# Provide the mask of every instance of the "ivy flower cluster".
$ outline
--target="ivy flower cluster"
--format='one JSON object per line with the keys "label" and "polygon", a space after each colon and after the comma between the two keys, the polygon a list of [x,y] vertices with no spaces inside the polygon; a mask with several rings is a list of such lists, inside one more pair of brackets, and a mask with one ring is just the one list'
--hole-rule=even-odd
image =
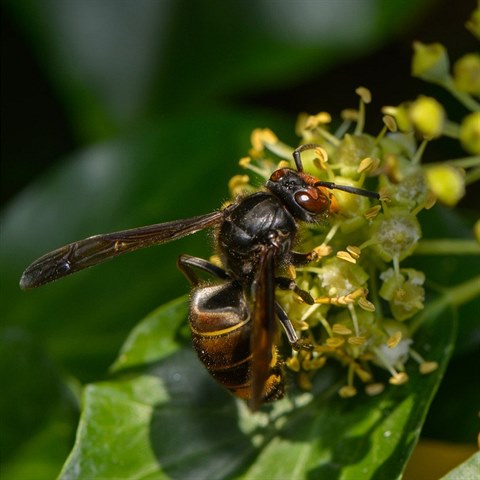
{"label": "ivy flower cluster", "polygon": [[[425,307],[425,274],[417,269],[403,267],[404,260],[413,254],[423,233],[417,217],[421,210],[431,208],[437,199],[452,207],[463,197],[467,183],[476,179],[480,165],[480,107],[475,97],[480,96],[480,56],[475,53],[467,54],[456,62],[451,75],[446,50],[440,44],[426,45],[416,42],[411,70],[415,76],[440,84],[446,88],[471,111],[459,124],[449,121],[442,105],[433,98],[423,96],[397,106],[384,106],[383,129],[375,136],[364,131],[366,106],[371,100],[370,92],[361,86],[356,91],[360,98],[358,108],[342,112],[342,121],[335,131],[331,129],[332,118],[327,112],[300,115],[296,127],[301,144],[317,144],[318,148],[302,153],[303,169],[322,180],[374,190],[380,192],[380,201],[340,191],[332,192],[336,206],[316,224],[301,226],[299,251],[316,251],[318,258],[315,262],[299,268],[288,267],[286,274],[295,279],[297,285],[311,294],[316,302],[308,306],[292,291],[278,291],[276,295],[297,330],[310,348],[291,352],[284,362],[295,373],[300,386],[309,390],[313,375],[329,361],[337,361],[346,368],[346,380],[338,393],[344,398],[354,396],[361,384],[369,395],[379,394],[386,386],[375,378],[375,365],[388,371],[390,384],[401,385],[408,381],[406,362],[413,358],[422,374],[428,374],[437,368],[436,362],[425,359],[415,350],[409,321]],[[239,163],[249,173],[232,177],[229,186],[233,197],[254,192],[276,169],[291,165],[293,147],[284,143],[269,129],[259,129],[252,132],[250,152]],[[422,165],[422,157],[428,142],[444,135],[455,137],[472,156],[436,164]],[[480,24],[473,15],[469,27],[480,39]]]}

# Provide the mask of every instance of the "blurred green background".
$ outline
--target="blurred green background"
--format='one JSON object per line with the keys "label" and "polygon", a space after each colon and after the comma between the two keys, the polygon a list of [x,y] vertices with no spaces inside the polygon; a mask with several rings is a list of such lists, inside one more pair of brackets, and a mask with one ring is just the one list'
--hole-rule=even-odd
{"label": "blurred green background", "polygon": [[[412,39],[446,43],[452,59],[476,48],[472,36],[462,27],[476,3],[471,1],[456,2],[454,9],[448,0],[241,1],[71,0],[4,0],[2,4],[2,74],[1,251],[1,291],[0,372],[3,392],[0,399],[2,464],[9,477],[23,479],[26,471],[36,471],[38,479],[55,477],[70,450],[78,417],[78,385],[103,378],[128,333],[149,311],[189,290],[183,277],[175,269],[175,258],[183,252],[206,257],[210,250],[206,233],[128,256],[35,291],[21,293],[17,282],[24,267],[36,257],[62,244],[97,233],[192,216],[214,210],[228,197],[227,180],[239,171],[236,161],[247,153],[251,129],[268,126],[283,140],[295,146],[294,124],[298,113],[325,110],[337,117],[342,109],[356,106],[355,88],[361,84],[372,90],[373,100],[367,111],[367,131],[374,134],[381,128],[380,107],[428,93],[440,99],[453,119],[466,113],[438,88],[409,77]],[[426,157],[435,161],[462,155],[454,141],[443,140],[429,146]],[[468,348],[457,362],[469,363],[474,355]],[[442,435],[435,420],[425,430]],[[452,431],[450,440],[466,440],[459,431]],[[462,206],[471,209],[477,199],[469,197]]]}

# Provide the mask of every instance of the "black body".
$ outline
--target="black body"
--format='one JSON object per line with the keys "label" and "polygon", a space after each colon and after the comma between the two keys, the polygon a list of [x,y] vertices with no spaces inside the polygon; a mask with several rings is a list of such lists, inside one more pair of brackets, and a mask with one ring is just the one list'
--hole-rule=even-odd
{"label": "black body", "polygon": [[226,270],[242,284],[250,284],[254,280],[261,252],[271,248],[274,253],[274,263],[279,264],[287,258],[294,240],[297,230],[297,225],[295,219],[288,211],[280,200],[270,192],[266,191],[253,194],[243,199],[226,214],[219,229],[217,239],[217,246]]}

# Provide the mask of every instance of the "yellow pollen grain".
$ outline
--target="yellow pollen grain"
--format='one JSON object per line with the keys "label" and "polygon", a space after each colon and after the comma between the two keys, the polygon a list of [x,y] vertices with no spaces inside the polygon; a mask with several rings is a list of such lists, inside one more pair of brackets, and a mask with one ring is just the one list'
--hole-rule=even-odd
{"label": "yellow pollen grain", "polygon": [[396,132],[398,128],[397,125],[396,121],[394,117],[390,115],[384,115],[382,119],[384,123],[390,132]]}
{"label": "yellow pollen grain", "polygon": [[372,207],[365,211],[364,216],[367,219],[372,219],[376,217],[381,210],[382,209],[381,205],[376,205]]}
{"label": "yellow pollen grain", "polygon": [[299,330],[304,331],[308,330],[310,327],[308,323],[306,321],[302,320],[297,322],[296,321],[296,325]]}
{"label": "yellow pollen grain", "polygon": [[298,372],[300,371],[300,363],[296,355],[295,357],[291,357],[286,360],[286,364],[289,369],[293,371]]}
{"label": "yellow pollen grain", "polygon": [[364,297],[363,297],[359,299],[357,303],[364,311],[371,312],[375,312],[375,305],[368,300]]}
{"label": "yellow pollen grain", "polygon": [[380,201],[388,203],[391,202],[391,193],[385,188],[381,188],[379,193],[380,195]]}
{"label": "yellow pollen grain", "polygon": [[316,157],[321,161],[319,162],[327,163],[328,161],[328,153],[324,148],[320,147],[316,147],[314,150],[314,153]]}
{"label": "yellow pollen grain", "polygon": [[327,256],[331,254],[332,250],[331,246],[327,245],[321,245],[316,247],[312,250],[320,257],[323,257]]}
{"label": "yellow pollen grain", "polygon": [[332,121],[331,115],[327,112],[319,112],[318,114],[307,117],[304,127],[307,130],[312,130],[322,125],[328,124]]}
{"label": "yellow pollen grain", "polygon": [[251,135],[251,143],[255,151],[260,152],[264,150],[265,143],[272,145],[278,143],[278,137],[270,129],[266,128],[267,129],[254,129]]}
{"label": "yellow pollen grain", "polygon": [[253,148],[257,151],[262,151],[264,147],[262,140],[262,129],[257,128],[252,131],[251,138],[251,143]]}
{"label": "yellow pollen grain", "polygon": [[361,253],[360,247],[349,245],[346,249],[349,254],[354,258],[357,259],[360,257]]}
{"label": "yellow pollen grain", "polygon": [[373,161],[370,157],[369,157],[362,159],[357,169],[357,172],[360,173],[367,171],[370,169],[374,162]]}
{"label": "yellow pollen grain", "polygon": [[239,192],[248,184],[249,180],[249,179],[248,175],[235,175],[229,180],[228,185],[229,190],[233,193],[235,193]]}
{"label": "yellow pollen grain", "polygon": [[428,361],[421,363],[419,366],[419,370],[421,374],[425,375],[430,373],[434,371],[438,368],[438,363],[434,361]]}
{"label": "yellow pollen grain", "polygon": [[343,338],[339,337],[331,337],[326,340],[326,345],[333,348],[337,348],[341,346],[345,343],[345,340]]}
{"label": "yellow pollen grain", "polygon": [[358,110],[354,109],[345,109],[341,111],[341,117],[343,120],[352,121],[357,121],[359,117],[359,113]]}
{"label": "yellow pollen grain", "polygon": [[346,385],[342,387],[341,387],[338,393],[339,393],[340,397],[345,398],[350,398],[356,395],[357,393],[357,391],[355,387],[350,385]]}
{"label": "yellow pollen grain", "polygon": [[223,267],[221,260],[219,256],[220,255],[211,255],[209,259],[210,263],[214,264],[214,265],[219,267]]}
{"label": "yellow pollen grain", "polygon": [[319,356],[321,357],[314,358],[311,362],[311,368],[314,369],[318,369],[322,368],[325,364],[327,360],[328,359],[324,356]]}
{"label": "yellow pollen grain", "polygon": [[365,104],[369,104],[371,102],[372,98],[370,90],[365,87],[361,87],[363,86],[359,87],[355,90],[355,93],[360,96],[362,100]]}
{"label": "yellow pollen grain", "polygon": [[392,335],[390,337],[386,343],[389,348],[395,348],[400,342],[402,338],[402,334],[401,331],[397,331]]}
{"label": "yellow pollen grain", "polygon": [[356,259],[349,253],[346,251],[338,251],[336,255],[336,257],[342,260],[344,260],[350,263],[354,264],[356,263]]}
{"label": "yellow pollen grain", "polygon": [[312,115],[308,117],[307,118],[304,127],[307,130],[311,130],[316,128],[319,124],[319,122],[316,116]]}
{"label": "yellow pollen grain", "polygon": [[278,169],[285,168],[289,168],[291,166],[289,162],[285,160],[282,160],[278,163],[277,168]]}
{"label": "yellow pollen grain", "polygon": [[337,323],[332,326],[332,332],[339,335],[350,335],[352,334],[352,330],[342,324]]}
{"label": "yellow pollen grain", "polygon": [[318,119],[319,123],[323,124],[327,124],[331,122],[332,120],[332,119],[331,115],[327,112],[323,111],[324,112],[319,112],[316,116]]}
{"label": "yellow pollen grain", "polygon": [[242,157],[239,161],[239,166],[243,168],[247,168],[248,166],[251,162],[251,158],[247,156],[248,157]]}
{"label": "yellow pollen grain", "polygon": [[379,394],[383,392],[385,388],[385,385],[380,382],[376,382],[378,383],[373,383],[366,386],[365,388],[365,392],[370,396],[374,396]]}
{"label": "yellow pollen grain", "polygon": [[397,108],[399,107],[389,106],[383,106],[380,111],[386,115],[390,115],[394,117],[397,113],[399,109]]}
{"label": "yellow pollen grain", "polygon": [[404,372],[399,372],[394,375],[389,379],[389,383],[393,385],[401,385],[406,383],[409,379],[408,375]]}
{"label": "yellow pollen grain", "polygon": [[323,171],[327,171],[328,170],[327,163],[317,158],[314,158],[313,161],[314,166],[319,170]]}

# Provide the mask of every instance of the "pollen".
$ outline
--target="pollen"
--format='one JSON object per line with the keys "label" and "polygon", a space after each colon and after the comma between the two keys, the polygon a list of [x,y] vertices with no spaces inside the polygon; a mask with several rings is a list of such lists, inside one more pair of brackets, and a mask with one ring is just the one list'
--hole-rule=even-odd
{"label": "pollen", "polygon": [[357,389],[352,385],[346,385],[342,387],[341,387],[338,393],[339,393],[340,397],[345,398],[349,398],[354,397],[357,393]]}
{"label": "pollen", "polygon": [[351,329],[342,324],[337,323],[332,326],[332,332],[339,335],[350,335],[353,333]]}
{"label": "pollen", "polygon": [[343,338],[339,337],[331,337],[326,340],[326,345],[333,348],[338,348],[342,346],[345,342],[345,341]]}
{"label": "pollen", "polygon": [[239,161],[239,165],[243,168],[247,168],[251,162],[251,157],[247,156],[246,157],[242,157]]}
{"label": "pollen", "polygon": [[359,117],[359,113],[358,110],[354,109],[343,109],[341,113],[341,118],[344,120],[353,121],[357,121]]}
{"label": "pollen", "polygon": [[366,394],[370,396],[375,396],[380,394],[384,391],[385,387],[386,386],[382,383],[378,382],[377,383],[373,383],[366,385],[365,390]]}
{"label": "pollen", "polygon": [[318,159],[322,165],[326,165],[322,169],[324,170],[328,169],[325,167],[328,162],[328,153],[325,149],[321,147],[318,147],[314,149],[315,156],[316,154],[316,159]]}
{"label": "pollen", "polygon": [[248,187],[249,178],[248,175],[234,175],[230,180],[228,184],[229,191],[230,191],[233,197],[243,194],[250,189]]}
{"label": "pollen", "polygon": [[360,248],[356,246],[348,245],[346,249],[348,253],[350,253],[351,256],[356,259],[359,259],[361,253],[361,249]]}
{"label": "pollen", "polygon": [[370,157],[369,157],[362,159],[357,169],[358,174],[359,173],[366,172],[371,170],[375,163]]}
{"label": "pollen", "polygon": [[337,251],[336,257],[340,259],[354,264],[356,263],[356,259],[349,253],[346,251],[339,251],[338,253]]}
{"label": "pollen", "polygon": [[355,91],[356,94],[360,96],[362,100],[365,104],[369,104],[371,102],[372,98],[372,96],[370,90],[365,87],[358,87]]}
{"label": "pollen", "polygon": [[428,361],[421,363],[419,366],[419,370],[422,375],[425,375],[429,374],[438,369],[438,363],[434,361]]}
{"label": "pollen", "polygon": [[394,117],[390,115],[386,114],[388,115],[384,115],[382,119],[387,128],[390,132],[396,132],[398,129],[398,127]]}
{"label": "pollen", "polygon": [[325,125],[330,123],[332,119],[329,113],[327,112],[319,112],[318,114],[307,117],[304,128],[308,130],[312,130],[316,128],[321,125]]}
{"label": "pollen", "polygon": [[361,297],[358,301],[357,303],[359,307],[365,311],[370,312],[375,312],[375,305],[368,300],[364,297]]}
{"label": "pollen", "polygon": [[407,374],[404,372],[399,372],[389,378],[389,383],[393,385],[398,385],[396,386],[402,385],[408,382],[409,378]]}
{"label": "pollen", "polygon": [[397,331],[388,339],[386,343],[389,348],[395,348],[400,342],[402,338],[402,333],[399,331]]}
{"label": "pollen", "polygon": [[251,139],[251,143],[254,149],[259,152],[263,151],[265,144],[276,144],[278,141],[278,137],[274,134],[272,130],[267,128],[265,129],[256,129],[252,132]]}
{"label": "pollen", "polygon": [[325,257],[331,254],[332,250],[331,246],[330,246],[323,244],[314,248],[314,250],[313,250],[318,257],[323,258],[321,257]]}
{"label": "pollen", "polygon": [[277,169],[288,168],[291,166],[290,162],[289,162],[285,160],[281,160],[277,165]]}
{"label": "pollen", "polygon": [[368,220],[374,219],[380,212],[382,209],[381,205],[375,205],[363,213],[364,217]]}

